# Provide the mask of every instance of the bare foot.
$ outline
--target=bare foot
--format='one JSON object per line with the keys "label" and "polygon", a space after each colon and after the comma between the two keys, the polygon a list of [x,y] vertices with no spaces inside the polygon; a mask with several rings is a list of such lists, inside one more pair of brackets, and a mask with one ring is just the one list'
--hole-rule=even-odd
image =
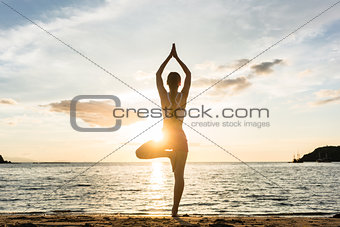
{"label": "bare foot", "polygon": [[172,211],[172,217],[179,217],[178,213],[177,215],[178,211],[178,207],[176,210],[173,206]]}

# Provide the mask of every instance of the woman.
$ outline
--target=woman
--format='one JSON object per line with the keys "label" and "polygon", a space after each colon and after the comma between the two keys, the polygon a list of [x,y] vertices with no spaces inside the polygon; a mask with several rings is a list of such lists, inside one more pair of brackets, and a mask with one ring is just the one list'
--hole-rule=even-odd
{"label": "woman", "polygon": [[[188,148],[186,136],[182,128],[183,119],[185,115],[184,109],[185,107],[191,83],[191,73],[185,64],[180,59],[177,54],[175,44],[173,44],[172,49],[169,55],[159,68],[156,74],[156,79],[157,87],[161,101],[163,113],[163,129],[162,129],[164,136],[163,140],[159,142],[153,141],[148,141],[136,150],[136,157],[143,159],[147,159],[163,157],[167,157],[170,159],[175,180],[174,191],[174,198],[172,210],[172,217],[178,216],[178,208],[184,187],[184,172],[187,156]],[[170,72],[167,78],[167,84],[169,87],[169,94],[165,89],[163,84],[162,75],[164,68],[172,57],[175,58],[182,68],[186,76],[183,88],[179,93],[178,89],[181,84],[181,76],[176,72]]]}

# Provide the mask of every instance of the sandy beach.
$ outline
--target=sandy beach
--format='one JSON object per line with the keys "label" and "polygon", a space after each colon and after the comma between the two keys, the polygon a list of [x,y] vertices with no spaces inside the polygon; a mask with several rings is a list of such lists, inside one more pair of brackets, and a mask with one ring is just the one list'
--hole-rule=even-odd
{"label": "sandy beach", "polygon": [[259,217],[221,217],[203,216],[183,217],[173,218],[169,216],[141,216],[109,214],[78,214],[63,213],[59,214],[4,214],[0,215],[0,226],[81,226],[330,226],[340,226],[340,218],[324,217],[275,217],[271,216]]}

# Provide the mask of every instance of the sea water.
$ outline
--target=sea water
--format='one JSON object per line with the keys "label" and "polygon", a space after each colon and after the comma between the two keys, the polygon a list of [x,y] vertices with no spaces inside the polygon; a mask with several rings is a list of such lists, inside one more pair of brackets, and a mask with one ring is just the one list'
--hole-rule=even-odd
{"label": "sea water", "polygon": [[[0,165],[0,213],[23,212],[47,212],[66,211],[75,212],[159,215],[170,214],[172,205],[174,180],[170,164],[158,161],[146,163],[29,163],[5,164]],[[340,212],[340,163],[246,163],[187,163],[185,171],[185,187],[179,210],[179,214],[225,215],[273,215],[277,214],[308,215],[328,215]]]}

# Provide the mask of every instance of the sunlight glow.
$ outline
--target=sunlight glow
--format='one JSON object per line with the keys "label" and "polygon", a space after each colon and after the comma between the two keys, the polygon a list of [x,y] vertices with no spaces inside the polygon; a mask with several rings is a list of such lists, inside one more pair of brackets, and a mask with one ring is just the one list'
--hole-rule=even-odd
{"label": "sunlight glow", "polygon": [[167,204],[166,196],[168,192],[165,189],[165,182],[166,182],[164,170],[165,172],[165,170],[163,162],[158,161],[152,162],[152,167],[150,177],[150,183],[148,189],[148,197],[150,198],[150,202],[148,204],[146,208],[149,215],[154,215],[159,214],[160,211],[164,210],[164,206],[165,208]]}
{"label": "sunlight glow", "polygon": [[153,133],[152,137],[154,141],[158,142],[162,140],[163,138],[164,137],[162,132],[161,131],[159,132],[160,131],[155,131],[155,133]]}
{"label": "sunlight glow", "polygon": [[161,189],[164,185],[164,178],[163,167],[164,167],[162,162],[158,162],[152,162],[152,173],[150,178],[151,188],[153,190],[157,190]]}

